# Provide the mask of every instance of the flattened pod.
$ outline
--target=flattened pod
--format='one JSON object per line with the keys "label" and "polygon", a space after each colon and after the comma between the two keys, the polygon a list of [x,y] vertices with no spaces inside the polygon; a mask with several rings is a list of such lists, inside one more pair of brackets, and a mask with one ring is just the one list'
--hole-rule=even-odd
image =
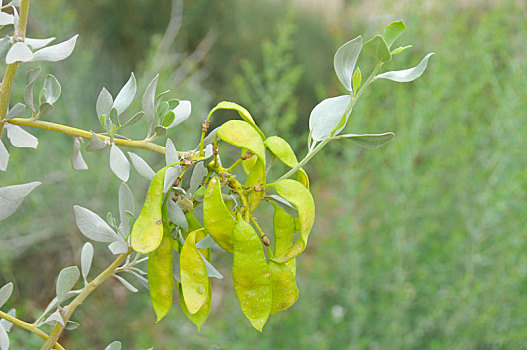
{"label": "flattened pod", "polygon": [[[275,210],[273,217],[273,227],[275,240],[274,253],[275,256],[279,256],[283,255],[292,247],[294,234],[298,231],[297,226],[297,219],[289,214],[281,207],[273,203]],[[294,275],[296,275],[296,259],[292,259],[284,263],[290,268]]]}
{"label": "flattened pod", "polygon": [[286,264],[269,261],[269,268],[271,276],[272,294],[272,300],[271,315],[288,308],[294,304],[298,299],[299,295],[299,291],[297,287],[295,277],[292,271]]}
{"label": "flattened pod", "polygon": [[173,243],[169,228],[165,225],[165,227],[161,242],[158,248],[149,254],[147,274],[148,274],[148,282],[151,301],[157,317],[157,323],[169,312],[172,305],[172,292],[173,288],[172,265],[173,256],[172,251]]}
{"label": "flattened pod", "polygon": [[220,247],[229,252],[233,251],[232,233],[236,222],[230,211],[226,206],[222,198],[220,183],[219,179],[216,177],[211,179],[203,200],[204,226],[207,231]]}
{"label": "flattened pod", "polygon": [[286,252],[279,256],[275,256],[274,260],[278,262],[284,262],[288,261],[302,253],[306,246],[309,234],[313,225],[315,216],[315,208],[314,201],[311,194],[307,188],[297,181],[289,179],[285,179],[269,185],[267,186],[274,188],[279,195],[284,198],[296,207],[298,211],[298,223],[300,234],[299,238]]}
{"label": "flattened pod", "polygon": [[138,253],[146,254],[158,248],[163,237],[162,212],[164,177],[167,167],[165,167],[155,174],[150,184],[143,207],[138,217],[134,223],[131,234],[131,244],[133,249]]}
{"label": "flattened pod", "polygon": [[207,295],[207,299],[201,308],[195,314],[191,314],[188,310],[184,300],[183,293],[180,283],[179,285],[179,300],[182,310],[190,321],[194,323],[197,327],[199,332],[201,327],[206,321],[210,313],[211,307],[211,302],[212,292],[211,287],[209,281],[209,291]]}
{"label": "flattened pod", "polygon": [[210,284],[205,264],[199,254],[195,244],[196,235],[200,230],[189,232],[181,251],[180,256],[180,270],[181,284],[184,300],[188,310],[191,314],[195,314],[201,309],[205,302],[209,292]]}
{"label": "flattened pod", "polygon": [[261,332],[270,314],[272,303],[272,298],[271,281],[269,269],[262,247],[259,237],[252,227],[238,215],[237,222],[233,231],[234,251],[233,255],[234,257],[232,272],[235,292],[239,302],[242,312],[248,319],[254,328]]}

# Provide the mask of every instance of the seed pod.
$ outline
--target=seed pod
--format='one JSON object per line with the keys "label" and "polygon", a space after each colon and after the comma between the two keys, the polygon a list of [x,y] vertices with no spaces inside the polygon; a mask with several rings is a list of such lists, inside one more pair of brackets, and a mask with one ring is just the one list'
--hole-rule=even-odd
{"label": "seed pod", "polygon": [[299,295],[299,291],[297,287],[295,277],[292,271],[286,264],[269,261],[269,270],[271,275],[272,297],[272,305],[270,313],[271,315],[288,308],[294,304],[298,299]]}
{"label": "seed pod", "polygon": [[[192,211],[190,211],[185,214],[186,219],[187,217],[188,225],[188,232],[190,232],[198,230],[196,234],[196,243],[200,242],[199,241],[207,236],[207,234],[205,230],[201,230],[202,226],[200,222],[194,216]],[[208,260],[210,261],[211,257],[211,249],[209,248],[207,249],[198,249],[201,254]]]}
{"label": "seed pod", "polygon": [[194,323],[197,327],[199,332],[201,327],[205,322],[210,314],[211,306],[211,302],[212,292],[211,287],[209,281],[209,289],[206,300],[201,308],[195,314],[191,314],[188,310],[183,296],[183,291],[180,283],[179,286],[179,300],[182,310],[190,321]]}
{"label": "seed pod", "polygon": [[220,182],[218,178],[216,177],[211,179],[203,199],[204,227],[211,236],[218,244],[222,248],[229,252],[233,251],[232,233],[236,222],[230,211],[226,206],[223,200],[221,192]]}
{"label": "seed pod", "polygon": [[274,260],[278,262],[287,262],[302,253],[306,246],[309,234],[313,225],[315,216],[315,207],[313,197],[307,188],[297,181],[289,179],[285,179],[269,185],[267,186],[274,188],[278,194],[296,207],[298,212],[298,225],[300,236],[298,240],[284,253],[279,256],[275,256]]}
{"label": "seed pod", "polygon": [[172,269],[173,255],[172,250],[173,246],[173,242],[168,224],[163,224],[164,230],[161,243],[158,248],[149,254],[147,271],[149,291],[152,304],[157,317],[157,323],[169,312],[172,305],[172,296],[173,284]]}
{"label": "seed pod", "polygon": [[[294,234],[298,231],[297,226],[297,219],[289,214],[282,208],[276,204],[272,203],[275,209],[273,217],[273,227],[275,240],[274,255],[278,257],[283,255],[292,247]],[[294,275],[296,275],[296,259],[292,259],[286,262],[286,265],[290,268]]]}
{"label": "seed pod", "polygon": [[146,254],[157,249],[161,242],[163,237],[162,212],[164,177],[167,166],[155,174],[150,184],[143,207],[138,217],[134,223],[131,234],[131,244],[133,249],[137,252]]}
{"label": "seed pod", "polygon": [[[257,186],[265,185],[266,181],[265,172],[265,163],[258,159],[254,166],[249,173],[247,177],[246,181],[244,185],[254,189]],[[265,191],[257,191],[253,190],[248,193],[247,197],[249,204],[249,209],[252,213],[258,206],[262,199],[265,194]]]}
{"label": "seed pod", "polygon": [[232,273],[235,291],[243,313],[254,327],[261,332],[270,314],[272,303],[272,298],[271,281],[269,269],[262,247],[260,240],[257,234],[250,224],[243,220],[239,213],[233,233],[234,254]]}
{"label": "seed pod", "polygon": [[181,250],[180,257],[180,266],[181,286],[185,303],[190,314],[195,314],[201,309],[205,302],[210,288],[210,283],[205,264],[198,252],[198,250],[195,245],[196,237],[197,232],[204,229],[200,229],[189,233]]}

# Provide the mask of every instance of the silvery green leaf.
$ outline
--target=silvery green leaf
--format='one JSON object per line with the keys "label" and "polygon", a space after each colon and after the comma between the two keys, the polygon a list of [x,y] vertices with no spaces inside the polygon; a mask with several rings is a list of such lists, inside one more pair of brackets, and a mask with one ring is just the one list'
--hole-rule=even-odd
{"label": "silvery green leaf", "polygon": [[121,115],[130,105],[136,93],[136,81],[135,77],[132,72],[128,81],[123,87],[118,94],[115,99],[112,107],[116,108],[118,115]]}
{"label": "silvery green leaf", "polygon": [[177,178],[179,177],[181,173],[181,169],[180,165],[174,165],[166,170],[164,180],[164,184],[163,193],[167,193],[172,187]]}
{"label": "silvery green leaf", "polygon": [[171,111],[175,114],[174,121],[173,121],[168,128],[171,128],[181,123],[186,120],[190,116],[191,112],[191,102],[186,100],[180,100],[178,105]]}
{"label": "silvery green leaf", "polygon": [[179,162],[180,160],[178,153],[174,144],[170,138],[167,138],[166,142],[165,151],[165,155],[166,165],[167,165]]}
{"label": "silvery green leaf", "polygon": [[135,213],[135,201],[132,193],[130,189],[127,184],[123,182],[120,186],[119,191],[119,204],[120,224],[119,228],[122,234],[127,235],[129,230],[129,221],[128,216],[126,212]]}
{"label": "silvery green leaf", "polygon": [[13,13],[13,22],[14,28],[18,28],[19,18],[19,16],[18,11],[16,7],[12,7]]}
{"label": "silvery green leaf", "polygon": [[24,99],[26,103],[34,113],[36,111],[35,110],[33,98],[33,87],[38,78],[39,75],[41,70],[40,67],[38,67],[28,72],[27,77],[27,83],[24,94]]}
{"label": "silvery green leaf", "polygon": [[205,264],[207,272],[208,277],[218,278],[219,279],[223,279],[224,276],[200,253],[202,252],[197,251],[200,255]]}
{"label": "silvery green leaf", "polygon": [[10,1],[7,5],[2,6],[2,8],[10,7],[11,6],[16,7],[20,7],[20,0],[14,0]]}
{"label": "silvery green leaf", "polygon": [[197,163],[198,162],[195,162],[188,166],[186,170],[183,174],[182,180],[180,186],[188,192],[190,192],[189,190],[191,178],[192,178],[192,174]]}
{"label": "silvery green leaf", "polygon": [[98,117],[104,114],[105,115],[109,115],[110,112],[113,104],[113,98],[112,96],[105,87],[103,87],[100,92],[97,99],[96,106],[96,112]]}
{"label": "silvery green leaf", "polygon": [[168,217],[172,223],[173,223],[177,226],[180,227],[186,231],[187,229],[188,231],[188,222],[182,210],[177,203],[173,201],[171,197],[170,196],[167,200],[167,209]]}
{"label": "silvery green leaf", "polygon": [[3,220],[13,214],[21,204],[26,196],[34,190],[38,186],[42,183],[39,182],[33,182],[24,184],[2,187],[0,189],[0,221]]}
{"label": "silvery green leaf", "polygon": [[32,60],[34,56],[31,50],[26,43],[22,42],[16,42],[9,50],[6,56],[5,60],[7,65],[17,62],[28,62]]}
{"label": "silvery green leaf", "polygon": [[150,180],[154,177],[155,173],[151,167],[146,163],[146,161],[136,154],[132,152],[128,152],[129,155],[133,165],[138,173],[142,176]]}
{"label": "silvery green leaf", "polygon": [[110,149],[110,159],[109,161],[111,169],[118,178],[125,182],[127,181],[129,177],[130,165],[128,160],[123,152],[117,146],[113,144]]}
{"label": "silvery green leaf", "polygon": [[[213,155],[213,146],[212,144],[208,144],[204,149],[204,155],[207,159],[205,160],[209,160]],[[218,156],[218,161],[220,161],[219,154]],[[221,161],[220,164],[221,166]]]}
{"label": "silvery green leaf", "polygon": [[106,221],[112,229],[116,230],[117,228],[116,221],[111,212],[108,212],[107,215]]}
{"label": "silvery green leaf", "polygon": [[113,342],[107,346],[104,350],[121,350],[121,343],[119,341],[115,341]]}
{"label": "silvery green leaf", "polygon": [[[54,297],[50,303],[48,305],[42,314],[42,318],[43,317],[46,315],[53,309],[57,306],[58,301],[57,297]],[[65,301],[74,296],[78,295],[83,290],[81,289],[77,290],[73,290],[69,292],[64,300]]]}
{"label": "silvery green leaf", "polygon": [[46,90],[44,94],[44,97],[45,101],[52,105],[58,100],[61,94],[61,86],[56,77],[50,74],[48,74],[45,79],[44,82],[43,86]]}
{"label": "silvery green leaf", "polygon": [[12,119],[18,117],[24,113],[25,109],[25,105],[21,103],[16,103],[8,112],[6,118],[7,120]]}
{"label": "silvery green leaf", "polygon": [[25,38],[25,43],[30,46],[33,50],[37,50],[42,48],[46,46],[54,40],[55,40],[55,37],[49,37],[51,38],[39,39],[29,38]]}
{"label": "silvery green leaf", "polygon": [[128,290],[134,293],[138,292],[138,289],[134,287],[131,283],[127,281],[122,277],[118,275],[114,274],[113,277],[114,277]]}
{"label": "silvery green leaf", "polygon": [[129,249],[128,243],[122,240],[122,237],[120,237],[121,239],[117,241],[112,242],[108,247],[111,252],[115,255],[120,254],[124,254],[128,252],[128,247]]}
{"label": "silvery green leaf", "polygon": [[71,266],[65,268],[61,270],[57,279],[56,288],[56,293],[58,300],[59,304],[64,301],[67,296],[68,292],[71,290],[78,280],[80,276],[80,272],[77,266]]}
{"label": "silvery green leaf", "polygon": [[0,307],[2,307],[7,301],[10,297],[12,293],[13,289],[13,284],[11,281],[0,288]]}
{"label": "silvery green leaf", "polygon": [[216,135],[217,131],[220,128],[218,127],[209,132],[209,133],[204,139],[204,143],[203,141],[204,146],[211,145],[214,143],[214,139]]}
{"label": "silvery green leaf", "polygon": [[73,330],[77,329],[80,325],[78,322],[70,321],[68,321],[64,328],[67,330]]}
{"label": "silvery green leaf", "polygon": [[385,27],[383,34],[383,36],[389,48],[390,47],[391,47],[394,42],[405,32],[407,28],[405,24],[402,20],[400,20],[391,23]]}
{"label": "silvery green leaf", "polygon": [[58,310],[57,310],[49,316],[43,323],[46,324],[55,325],[53,324],[59,323],[64,326],[64,320],[62,317],[62,316]]}
{"label": "silvery green leaf", "polygon": [[154,130],[157,135],[162,137],[166,135],[167,130],[168,129],[160,125],[157,125],[154,129]]}
{"label": "silvery green leaf", "polygon": [[[344,114],[351,100],[351,96],[347,95],[340,96],[326,99],[319,103],[312,111],[310,116],[309,125],[312,138],[317,141],[321,141],[329,137],[338,134],[345,126],[351,112],[350,110],[345,117]],[[341,118],[345,118],[343,123]]]}
{"label": "silvery green leaf", "polygon": [[38,145],[38,139],[17,125],[7,124],[6,123],[5,128],[7,131],[7,136],[11,143],[14,147],[23,148],[36,148]]}
{"label": "silvery green leaf", "polygon": [[109,243],[118,240],[120,238],[102,218],[93,212],[87,209],[77,205],[75,205],[74,208],[75,217],[77,225],[82,234],[88,238],[95,241]]}
{"label": "silvery green leaf", "polygon": [[73,152],[71,162],[72,162],[72,166],[74,170],[85,170],[89,169],[87,164],[83,158],[81,151],[81,143],[82,138],[78,137],[77,136],[74,140],[73,147]]}
{"label": "silvery green leaf", "polygon": [[196,244],[196,248],[201,249],[207,249],[211,248],[216,249],[222,249],[214,240],[210,235],[208,235],[202,239],[198,242]]}
{"label": "silvery green leaf", "polygon": [[298,212],[295,206],[294,206],[289,202],[285,199],[280,196],[271,194],[272,195],[265,195],[267,196],[265,197],[270,199],[280,207],[285,210],[288,214],[294,217],[298,218]]}
{"label": "silvery green leaf", "polygon": [[4,12],[0,12],[0,26],[2,26],[12,24],[14,23],[14,16]]}
{"label": "silvery green leaf", "polygon": [[[3,326],[6,331],[6,332],[10,332],[11,329],[13,325],[12,323],[4,319],[0,319],[0,326]],[[16,317],[16,310],[13,308],[8,311],[7,314],[12,317]]]}
{"label": "silvery green leaf", "polygon": [[189,193],[195,193],[202,183],[203,179],[206,175],[207,171],[203,163],[204,162],[199,162],[195,166],[190,179],[190,184],[188,190]]}
{"label": "silvery green leaf", "polygon": [[3,326],[4,325],[0,324],[0,350],[8,350],[10,345],[9,338],[6,331]]}
{"label": "silvery green leaf", "polygon": [[90,152],[100,150],[106,147],[106,142],[100,138],[92,131],[92,136],[90,140],[90,142],[86,148],[87,151]]}
{"label": "silvery green leaf", "polygon": [[391,54],[388,46],[384,39],[381,35],[377,35],[362,45],[364,50],[375,57],[380,61],[387,62],[391,60]]}
{"label": "silvery green leaf", "polygon": [[361,146],[366,148],[373,149],[379,148],[383,146],[391,141],[395,135],[392,131],[380,134],[346,134],[338,136],[339,140],[341,137],[342,139],[346,138],[351,140],[355,142]]}
{"label": "silvery green leaf", "polygon": [[[181,283],[180,270],[180,257],[178,251],[174,249],[173,252],[173,275],[174,279],[180,283]],[[185,242],[182,242],[181,241],[179,242],[183,243]]]}
{"label": "silvery green leaf", "polygon": [[381,78],[390,80],[398,82],[410,82],[418,78],[423,74],[426,69],[429,58],[435,53],[428,53],[423,59],[416,67],[411,68],[403,70],[393,71],[387,72],[380,74],[375,77],[377,79]]}
{"label": "silvery green leaf", "polygon": [[334,57],[334,68],[337,75],[339,79],[342,84],[348,91],[352,91],[352,74],[353,74],[356,62],[360,54],[362,47],[362,38],[363,37],[359,36],[354,39],[342,45],[337,51]]}
{"label": "silvery green leaf", "polygon": [[159,117],[163,117],[169,110],[169,103],[168,101],[164,101],[159,104],[156,109],[156,113]]}
{"label": "silvery green leaf", "polygon": [[145,114],[145,118],[146,118],[149,130],[151,130],[153,125],[155,114],[155,91],[157,86],[159,75],[156,75],[152,81],[150,82],[143,95],[142,102],[142,108]]}
{"label": "silvery green leaf", "polygon": [[52,112],[54,108],[51,104],[47,102],[44,102],[40,104],[39,109],[40,114],[48,114]]}
{"label": "silvery green leaf", "polygon": [[0,139],[0,171],[5,171],[7,168],[10,155],[2,141]]}
{"label": "silvery green leaf", "polygon": [[45,61],[54,62],[63,60],[70,56],[74,49],[78,35],[76,35],[71,38],[61,43],[47,47],[45,47],[35,52],[33,57],[31,61]]}
{"label": "silvery green leaf", "polygon": [[[138,281],[144,288],[148,290],[148,280],[135,271],[126,271],[132,274],[136,277]],[[145,273],[144,273],[145,275],[147,274]]]}
{"label": "silvery green leaf", "polygon": [[123,127],[130,126],[136,123],[141,120],[144,116],[145,115],[143,111],[140,111],[135,114],[127,121],[121,126]]}
{"label": "silvery green leaf", "polygon": [[0,40],[0,58],[4,59],[10,47],[10,38],[7,36],[6,36],[1,39]]}
{"label": "silvery green leaf", "polygon": [[89,242],[86,242],[83,246],[81,252],[81,270],[84,281],[87,281],[87,277],[90,271],[92,264],[93,259],[94,251],[93,245]]}

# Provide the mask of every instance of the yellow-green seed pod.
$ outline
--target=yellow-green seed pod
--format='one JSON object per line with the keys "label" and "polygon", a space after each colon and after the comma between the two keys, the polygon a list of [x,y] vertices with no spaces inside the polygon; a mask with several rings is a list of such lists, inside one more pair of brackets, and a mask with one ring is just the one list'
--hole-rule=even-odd
{"label": "yellow-green seed pod", "polygon": [[[296,156],[289,143],[283,139],[277,136],[269,136],[264,142],[265,147],[273,154],[283,163],[288,167],[293,168],[298,165],[298,161]],[[306,172],[302,169],[299,169],[295,175],[297,180],[309,189],[309,179]]]}
{"label": "yellow-green seed pod", "polygon": [[[202,227],[201,223],[196,219],[192,211],[190,211],[184,214],[187,219],[188,223],[188,232],[199,230],[196,234],[196,243],[197,243],[202,239],[206,237],[207,233],[205,230],[200,230]],[[209,248],[207,249],[199,249],[199,251],[204,257],[210,261],[211,255],[211,249]]]}
{"label": "yellow-green seed pod", "polygon": [[133,249],[137,252],[144,254],[151,252],[157,249],[162,240],[163,234],[162,213],[163,195],[164,177],[167,167],[165,167],[155,174],[150,184],[143,207],[138,217],[134,223],[131,234],[131,244]]}
{"label": "yellow-green seed pod", "polygon": [[[247,177],[246,181],[244,185],[253,189],[248,193],[247,197],[249,204],[249,208],[251,212],[255,210],[258,206],[265,194],[262,186],[266,184],[265,169],[265,165],[259,158],[251,170]],[[256,191],[255,187],[261,187]]]}
{"label": "yellow-green seed pod", "polygon": [[271,279],[268,265],[263,251],[261,242],[257,234],[250,224],[243,220],[239,213],[233,233],[234,246],[232,275],[234,284],[234,289],[242,311],[254,328],[261,332],[270,314],[272,303],[272,298]]}
{"label": "yellow-green seed pod", "polygon": [[204,226],[207,231],[220,247],[229,252],[233,251],[232,233],[236,222],[230,210],[226,206],[223,200],[221,190],[220,181],[217,177],[213,177],[210,181],[204,196],[203,203],[203,216]]}
{"label": "yellow-green seed pod", "polygon": [[294,304],[298,299],[299,295],[299,291],[296,284],[295,276],[291,270],[286,264],[269,261],[269,268],[271,276],[272,294],[272,300],[271,315],[283,310],[285,310]]}
{"label": "yellow-green seed pod", "polygon": [[173,255],[172,250],[173,246],[173,242],[168,225],[163,225],[165,229],[162,238],[162,240],[157,249],[149,253],[147,274],[149,287],[150,298],[157,317],[157,323],[170,311],[172,305],[173,275],[172,267]]}
{"label": "yellow-green seed pod", "polygon": [[[294,234],[298,231],[297,226],[297,219],[289,214],[282,208],[272,202],[275,210],[273,217],[273,226],[275,241],[274,252],[274,256],[281,256],[286,254],[288,250],[292,247]],[[296,275],[296,260],[292,259],[284,263],[290,268],[294,275]]]}
{"label": "yellow-green seed pod", "polygon": [[200,230],[189,232],[181,251],[180,256],[180,270],[181,284],[184,300],[190,314],[195,314],[200,310],[206,301],[210,286],[205,264],[200,255],[195,245],[196,235]]}
{"label": "yellow-green seed pod", "polygon": [[183,291],[179,283],[179,300],[182,310],[190,321],[196,325],[199,332],[201,327],[206,321],[210,313],[211,308],[211,304],[212,292],[210,285],[209,286],[209,290],[204,304],[195,314],[191,314],[188,310],[183,296]]}
{"label": "yellow-green seed pod", "polygon": [[298,225],[300,236],[298,240],[284,253],[279,256],[275,256],[274,260],[278,262],[286,262],[294,258],[303,252],[307,244],[308,237],[314,222],[315,214],[315,207],[313,197],[307,188],[297,181],[289,179],[285,179],[269,185],[267,186],[274,188],[279,195],[284,198],[296,207],[298,212]]}

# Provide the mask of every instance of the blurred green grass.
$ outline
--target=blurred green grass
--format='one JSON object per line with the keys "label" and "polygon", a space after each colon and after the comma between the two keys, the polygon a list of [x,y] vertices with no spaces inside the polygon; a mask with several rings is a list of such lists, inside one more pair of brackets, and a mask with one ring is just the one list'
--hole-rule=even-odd
{"label": "blurred green grass", "polygon": [[[389,68],[400,69],[415,65],[427,52],[436,51],[424,76],[410,85],[377,80],[356,106],[348,131],[359,133],[393,131],[398,135],[392,143],[378,150],[364,150],[345,142],[331,144],[309,167],[317,204],[317,220],[306,255],[299,259],[298,276],[300,299],[292,308],[273,317],[261,334],[253,330],[240,312],[229,277],[229,256],[219,256],[217,263],[226,279],[214,282],[213,313],[199,334],[176,306],[159,325],[153,325],[154,319],[146,294],[130,295],[115,281],[97,291],[75,316],[83,326],[67,335],[64,343],[72,348],[102,348],[114,339],[122,340],[126,349],[146,349],[153,345],[159,349],[527,349],[526,283],[527,263],[524,252],[526,238],[526,164],[527,58],[527,29],[525,1],[505,1],[425,2],[410,1],[401,4],[351,1],[330,25],[303,13],[296,21],[298,29],[291,51],[306,73],[294,90],[300,95],[295,134],[303,144],[308,113],[318,100],[341,93],[332,69],[332,53],[342,42],[364,32],[367,39],[392,19],[404,18],[410,30],[399,42],[415,46],[394,58]],[[36,169],[49,180],[11,220],[2,222],[1,234],[24,235],[50,225],[56,240],[45,240],[15,253],[5,249],[0,256],[1,278],[17,281],[15,305],[28,320],[53,292],[52,280],[61,266],[72,264],[83,241],[74,228],[70,206],[80,203],[101,213],[114,209],[118,181],[110,176],[102,154],[87,156],[92,170],[86,174],[69,171],[70,140],[43,133],[38,151],[12,152],[11,170],[1,177],[5,182],[33,178]],[[236,91],[228,79],[240,70],[234,57],[258,57],[260,38],[273,38],[273,30],[265,21],[280,12],[280,6],[268,9],[262,21],[253,16],[264,8],[242,1],[229,0],[226,4],[207,2],[225,17],[205,15],[219,30],[218,44],[204,63],[211,71],[202,88],[217,100],[227,98],[236,100]],[[133,66],[114,67],[85,48],[64,65],[63,79],[70,83],[69,99],[61,102],[64,106],[74,104],[80,115],[65,109],[52,118],[95,128],[94,102],[101,83],[112,84],[114,94]],[[202,24],[200,30],[185,29],[183,47],[192,47],[207,30],[199,16],[207,4],[189,4],[188,28]],[[364,54],[358,62],[366,75],[370,58]],[[77,14],[72,6],[67,29],[73,30]],[[51,33],[63,33],[62,24],[46,24]],[[27,335],[22,330],[13,331],[17,342]],[[111,75],[90,77],[99,68]],[[28,169],[14,164],[23,161],[33,164]],[[312,42],[306,45],[306,33],[314,33]],[[147,185],[139,180],[132,180],[135,188]],[[81,86],[86,99],[73,86]],[[228,5],[235,6],[236,11],[227,12]],[[48,217],[59,212],[60,220]],[[100,255],[106,248],[99,246],[96,251]],[[52,152],[53,162],[44,157]],[[232,27],[231,23],[252,23]]]}

